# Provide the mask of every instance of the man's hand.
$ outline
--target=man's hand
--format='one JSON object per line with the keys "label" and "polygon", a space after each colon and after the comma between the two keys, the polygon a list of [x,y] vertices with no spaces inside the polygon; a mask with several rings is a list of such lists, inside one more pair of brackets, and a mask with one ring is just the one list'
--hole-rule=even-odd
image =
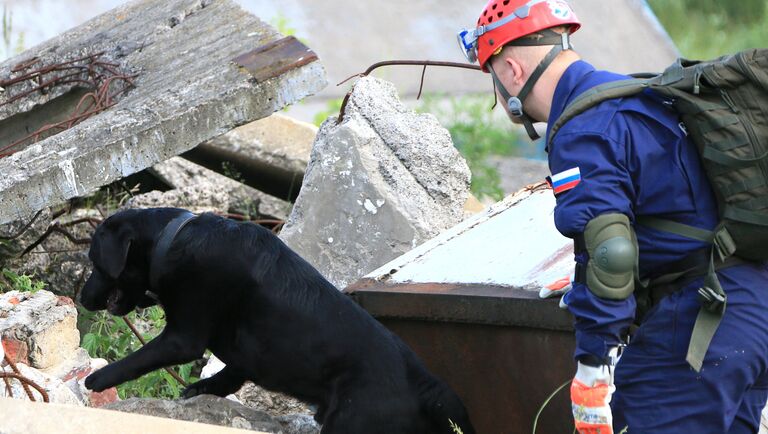
{"label": "man's hand", "polygon": [[595,367],[578,362],[577,372],[571,386],[572,410],[577,431],[581,434],[613,434],[611,409],[609,405],[612,395],[615,390],[611,369],[607,364]]}
{"label": "man's hand", "polygon": [[[572,283],[573,279],[571,276],[567,276],[554,282],[541,289],[539,293],[539,298],[549,298],[563,295],[572,289]],[[568,308],[561,297],[559,305],[563,309]]]}

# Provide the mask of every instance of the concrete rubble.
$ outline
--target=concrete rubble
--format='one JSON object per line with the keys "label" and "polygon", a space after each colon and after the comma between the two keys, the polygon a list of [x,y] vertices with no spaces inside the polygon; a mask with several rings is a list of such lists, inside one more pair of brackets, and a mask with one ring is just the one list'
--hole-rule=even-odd
{"label": "concrete rubble", "polygon": [[177,189],[183,189],[192,186],[206,186],[212,191],[223,189],[226,193],[228,207],[224,208],[224,203],[219,204],[219,208],[227,211],[245,215],[257,215],[263,218],[272,218],[284,220],[288,217],[292,204],[262,192],[242,183],[191,162],[180,157],[174,157],[152,167],[153,171],[165,182]]}
{"label": "concrete rubble", "polygon": [[[91,359],[85,350],[79,347],[80,337],[76,324],[77,312],[71,299],[57,296],[48,291],[41,290],[34,293],[13,291],[0,294],[0,339],[6,358],[15,363],[21,375],[31,380],[45,390],[51,402],[75,405],[99,406],[117,399],[115,388],[99,393],[92,393],[83,386],[84,378],[91,372],[106,365],[106,361],[102,359]],[[9,380],[10,394],[6,387],[0,387],[0,397],[13,397],[19,399],[29,399],[20,382],[15,380]],[[7,361],[2,359],[0,368],[4,372],[13,372]],[[41,400],[40,394],[32,389],[35,400]]]}
{"label": "concrete rubble", "polygon": [[[115,105],[66,130],[15,150],[14,154],[0,159],[0,223],[13,221],[45,207],[88,194],[101,186],[147,168],[250,121],[262,118],[323,88],[326,84],[324,70],[313,53],[294,38],[286,38],[229,0],[149,0],[129,3],[0,64],[0,80],[9,80],[35,68],[68,62],[85,71],[96,59],[132,81],[126,93],[115,96]],[[35,92],[36,81],[29,79],[9,87],[0,96],[0,145],[12,144],[51,121],[54,115],[59,122],[73,111],[87,90],[72,83],[60,83]]]}
{"label": "concrete rubble", "polygon": [[206,142],[183,154],[184,158],[231,177],[236,176],[238,181],[283,200],[294,201],[298,193],[317,131],[314,125],[299,121],[277,113],[264,119],[241,126],[223,135]]}
{"label": "concrete rubble", "polygon": [[335,118],[331,118],[322,125],[314,144],[301,191],[281,236],[284,241],[323,273],[332,283],[341,288],[384,263],[400,255],[458,223],[463,218],[463,206],[469,195],[470,172],[465,161],[454,147],[449,134],[432,115],[416,113],[407,109],[398,99],[394,85],[368,76],[357,81],[347,106],[343,121],[337,125]]}
{"label": "concrete rubble", "polygon": [[0,420],[2,424],[2,433],[7,434],[102,434],[106,433],[115,434],[159,433],[166,434],[255,434],[255,431],[222,427],[213,425],[174,420],[107,410],[56,404],[32,403],[12,399],[0,398]]}
{"label": "concrete rubble", "polygon": [[[241,389],[234,394],[227,396],[229,400],[248,407],[262,410],[276,417],[288,434],[314,434],[320,431],[320,427],[312,416],[314,412],[308,405],[290,396],[277,392],[268,391],[250,382],[246,382]],[[201,379],[209,378],[225,367],[224,363],[214,355],[211,355],[201,373]]]}
{"label": "concrete rubble", "polygon": [[229,400],[210,395],[200,395],[187,400],[175,400],[143,399],[133,398],[109,404],[103,408],[107,409],[186,421],[210,424],[228,427],[274,433],[283,432],[279,422],[264,412],[249,408]]}

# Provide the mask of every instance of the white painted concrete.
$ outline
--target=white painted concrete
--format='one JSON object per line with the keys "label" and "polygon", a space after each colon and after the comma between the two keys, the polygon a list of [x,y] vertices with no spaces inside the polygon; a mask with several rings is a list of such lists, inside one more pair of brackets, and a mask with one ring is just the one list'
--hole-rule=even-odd
{"label": "white painted concrete", "polygon": [[506,286],[538,291],[542,287],[571,274],[574,268],[572,241],[560,235],[554,226],[553,213],[555,201],[551,190],[546,189],[532,192],[524,190],[510,197],[369,274],[366,278],[387,281],[387,283],[432,283],[475,284]]}

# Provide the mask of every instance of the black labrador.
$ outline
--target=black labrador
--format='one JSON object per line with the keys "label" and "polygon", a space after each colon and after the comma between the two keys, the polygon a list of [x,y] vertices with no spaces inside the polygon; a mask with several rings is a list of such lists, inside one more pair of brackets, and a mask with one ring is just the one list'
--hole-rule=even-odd
{"label": "black labrador", "polygon": [[122,211],[105,220],[95,231],[89,254],[94,268],[81,293],[81,304],[88,310],[106,309],[113,315],[124,315],[136,308],[159,304],[164,308],[168,324],[159,336],[137,351],[89,375],[85,387],[98,392],[163,367],[198,360],[208,348],[227,365],[216,375],[187,386],[184,397],[206,394],[224,396],[237,391],[247,379],[268,389],[291,395],[318,407],[315,418],[322,426],[322,434],[404,434],[455,433],[454,424],[465,434],[475,433],[462,402],[448,386],[429,372],[415,354],[398,338],[339,290],[266,228],[253,224],[236,222],[211,214],[192,216],[187,210],[168,208]]}

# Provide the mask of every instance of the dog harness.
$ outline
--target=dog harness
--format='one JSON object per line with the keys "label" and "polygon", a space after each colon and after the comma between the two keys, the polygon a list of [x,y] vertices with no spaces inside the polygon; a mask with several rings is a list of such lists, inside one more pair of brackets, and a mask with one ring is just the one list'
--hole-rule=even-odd
{"label": "dog harness", "polygon": [[187,224],[198,216],[186,210],[184,213],[170,221],[163,229],[153,249],[150,262],[150,268],[149,273],[151,289],[156,290],[165,268],[166,257],[172,243],[175,238]]}

